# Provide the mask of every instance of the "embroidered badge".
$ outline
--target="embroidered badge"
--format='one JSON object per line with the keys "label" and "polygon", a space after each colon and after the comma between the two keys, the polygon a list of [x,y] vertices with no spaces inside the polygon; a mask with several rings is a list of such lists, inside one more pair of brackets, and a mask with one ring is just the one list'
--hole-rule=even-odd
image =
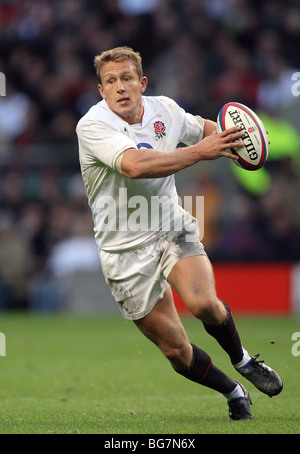
{"label": "embroidered badge", "polygon": [[165,132],[166,128],[163,122],[159,121],[156,121],[154,124],[154,129],[156,138],[159,139],[160,139],[167,135],[166,134]]}

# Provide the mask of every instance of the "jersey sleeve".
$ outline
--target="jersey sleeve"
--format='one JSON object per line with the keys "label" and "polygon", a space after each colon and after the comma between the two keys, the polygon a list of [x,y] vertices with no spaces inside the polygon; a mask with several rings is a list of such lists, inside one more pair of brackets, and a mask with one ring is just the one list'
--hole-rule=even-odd
{"label": "jersey sleeve", "polygon": [[168,106],[170,114],[175,122],[180,131],[179,136],[179,141],[187,145],[193,145],[197,143],[203,139],[204,129],[205,120],[201,116],[189,114],[173,100],[167,97],[162,96],[161,99]]}
{"label": "jersey sleeve", "polygon": [[201,117],[197,115],[195,116],[191,114],[184,112],[184,117],[182,129],[180,139],[184,144],[189,145],[194,145],[199,142],[203,139],[204,129],[205,120]]}
{"label": "jersey sleeve", "polygon": [[116,170],[115,164],[118,157],[120,155],[127,149],[132,148],[137,148],[133,140],[125,135],[102,122],[91,121],[91,122],[78,123],[76,130],[78,138],[79,146],[81,157],[86,163],[91,163],[96,161],[100,161],[107,166]]}

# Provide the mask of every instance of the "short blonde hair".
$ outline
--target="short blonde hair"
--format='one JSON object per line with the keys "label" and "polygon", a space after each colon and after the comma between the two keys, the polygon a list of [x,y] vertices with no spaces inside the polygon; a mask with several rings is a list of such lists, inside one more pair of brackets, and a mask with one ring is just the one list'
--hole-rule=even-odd
{"label": "short blonde hair", "polygon": [[118,47],[105,51],[98,55],[94,59],[94,64],[99,82],[101,83],[101,78],[100,73],[102,68],[104,64],[110,61],[117,62],[127,60],[133,63],[133,64],[140,79],[143,77],[142,60],[140,53],[136,52],[132,49],[126,46]]}

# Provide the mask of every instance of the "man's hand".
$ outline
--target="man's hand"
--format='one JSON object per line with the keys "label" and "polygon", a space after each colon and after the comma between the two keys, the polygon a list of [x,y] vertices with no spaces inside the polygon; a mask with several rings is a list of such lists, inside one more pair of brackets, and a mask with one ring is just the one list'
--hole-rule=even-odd
{"label": "man's hand", "polygon": [[244,134],[244,131],[240,131],[238,127],[234,127],[226,130],[218,134],[215,129],[211,134],[207,136],[197,145],[201,154],[200,160],[213,160],[217,159],[221,157],[226,157],[233,160],[238,160],[238,157],[226,149],[230,148],[241,147],[245,145],[244,142],[238,141]]}

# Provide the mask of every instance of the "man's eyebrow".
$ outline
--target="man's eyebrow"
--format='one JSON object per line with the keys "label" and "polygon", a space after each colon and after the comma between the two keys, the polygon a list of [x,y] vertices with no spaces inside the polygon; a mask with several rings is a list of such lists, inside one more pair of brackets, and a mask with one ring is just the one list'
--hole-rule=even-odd
{"label": "man's eyebrow", "polygon": [[102,75],[102,78],[106,78],[109,77],[107,78],[114,77],[116,76],[112,73],[104,73],[106,74]]}
{"label": "man's eyebrow", "polygon": [[[114,73],[106,73],[102,76],[103,80],[105,78],[117,77],[118,76]],[[132,75],[132,72],[127,70],[126,70],[121,73],[120,74],[121,77],[127,75]]]}

